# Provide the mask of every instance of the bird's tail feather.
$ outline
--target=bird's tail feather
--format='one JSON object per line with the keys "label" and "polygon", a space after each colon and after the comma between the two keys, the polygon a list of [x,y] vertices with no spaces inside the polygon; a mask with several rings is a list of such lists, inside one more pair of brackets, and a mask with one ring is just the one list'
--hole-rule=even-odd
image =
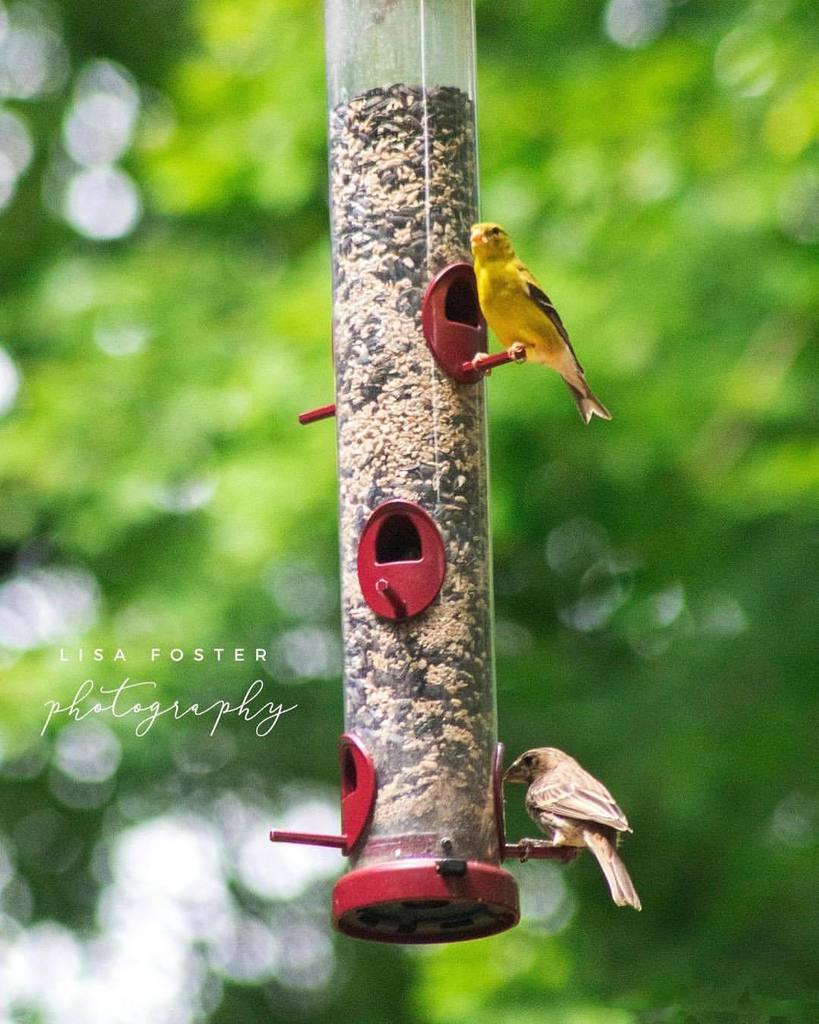
{"label": "bird's tail feather", "polygon": [[594,414],[605,420],[611,420],[612,416],[606,408],[596,397],[583,380],[581,388],[566,380],[567,386],[576,404],[584,423],[588,424]]}
{"label": "bird's tail feather", "polygon": [[607,881],[613,901],[619,906],[629,905],[637,910],[641,910],[641,903],[626,867],[616,851],[614,844],[604,835],[599,832],[586,829],[583,834],[587,846],[595,856]]}

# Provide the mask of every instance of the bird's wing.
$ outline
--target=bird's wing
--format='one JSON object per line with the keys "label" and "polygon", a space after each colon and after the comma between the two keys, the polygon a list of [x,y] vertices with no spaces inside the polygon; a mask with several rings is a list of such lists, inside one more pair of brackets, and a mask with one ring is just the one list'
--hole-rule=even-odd
{"label": "bird's wing", "polygon": [[548,296],[540,287],[532,274],[521,261],[516,260],[516,268],[523,282],[524,291],[529,299],[546,315],[566,344],[579,368],[582,374],[583,369],[576,357],[566,329],[555,307]]}
{"label": "bird's wing", "polygon": [[607,789],[595,778],[576,764],[564,764],[531,783],[525,802],[534,809],[554,813],[571,819],[589,821],[611,827],[618,831],[631,831],[623,812]]}

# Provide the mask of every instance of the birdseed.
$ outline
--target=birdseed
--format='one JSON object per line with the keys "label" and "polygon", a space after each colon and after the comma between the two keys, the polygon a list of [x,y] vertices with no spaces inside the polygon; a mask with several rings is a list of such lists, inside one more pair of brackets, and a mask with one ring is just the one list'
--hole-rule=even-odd
{"label": "birdseed", "polygon": [[[376,764],[379,788],[372,828],[355,862],[370,864],[404,855],[441,857],[441,839],[452,840],[451,857],[497,860],[490,773],[495,727],[487,516],[486,431],[483,384],[461,385],[440,372],[423,339],[420,302],[430,278],[450,262],[469,259],[469,228],[477,217],[476,167],[473,101],[452,86],[430,89],[396,84],[367,91],[332,110],[330,129],[331,202],[334,252],[334,318],[346,727],[366,745]],[[381,503],[394,498],[417,503],[433,517],[444,539],[448,568],[440,595],[427,611],[403,623],[380,618],[364,602],[357,576],[358,541],[369,515]]]}

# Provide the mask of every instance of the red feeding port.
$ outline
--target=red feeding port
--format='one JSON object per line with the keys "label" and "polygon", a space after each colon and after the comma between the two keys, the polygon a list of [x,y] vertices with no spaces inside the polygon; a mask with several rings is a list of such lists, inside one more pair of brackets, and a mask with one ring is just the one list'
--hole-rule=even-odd
{"label": "red feeding port", "polygon": [[339,751],[341,774],[341,808],[342,830],[345,840],[344,854],[348,855],[358,844],[370,820],[374,807],[377,784],[375,768],[371,757],[359,742],[352,736],[346,734],[341,737]]}
{"label": "red feeding port", "polygon": [[422,301],[422,324],[426,342],[437,362],[449,376],[463,383],[475,383],[484,375],[479,369],[463,365],[472,361],[478,353],[485,350],[487,342],[486,325],[480,310],[474,271],[471,264],[460,262],[446,266],[428,285]]}
{"label": "red feeding port", "polygon": [[425,511],[411,502],[394,500],[383,503],[374,510],[364,528],[359,542],[357,568],[362,594],[372,610],[381,617],[399,620],[409,618],[423,612],[436,597],[442,585],[446,571],[446,559],[443,541],[435,523]]}
{"label": "red feeding port", "polygon": [[371,818],[375,803],[377,780],[372,758],[357,738],[349,734],[343,734],[339,741],[339,756],[341,775],[341,835],[331,835],[273,830],[268,834],[271,842],[282,842],[338,848],[345,855],[349,855],[359,842]]}

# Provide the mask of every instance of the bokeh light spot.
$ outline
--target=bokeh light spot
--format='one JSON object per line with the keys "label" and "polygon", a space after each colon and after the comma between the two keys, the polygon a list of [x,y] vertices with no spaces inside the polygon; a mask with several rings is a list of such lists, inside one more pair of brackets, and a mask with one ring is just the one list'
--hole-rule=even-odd
{"label": "bokeh light spot", "polygon": [[99,588],[93,576],[81,569],[63,568],[40,568],[17,574],[0,587],[0,645],[15,650],[26,650],[57,642],[74,638],[90,627],[98,616]]}
{"label": "bokeh light spot", "polygon": [[659,36],[666,24],[668,5],[667,0],[609,0],[604,17],[606,32],[613,42],[625,48],[634,49],[646,46]]}
{"label": "bokeh light spot", "polygon": [[714,60],[715,75],[718,81],[744,98],[758,97],[768,92],[777,79],[776,52],[770,38],[743,26],[734,30],[724,37],[717,48]]}
{"label": "bokeh light spot", "polygon": [[150,338],[150,332],[146,325],[125,320],[106,317],[98,320],[94,327],[94,341],[101,350],[107,354],[116,357],[128,356],[137,354],[145,348]]}
{"label": "bokeh light spot", "polygon": [[735,597],[729,594],[718,592],[709,596],[702,609],[701,622],[702,628],[705,632],[720,636],[734,636],[746,630],[747,626],[747,619],[743,609]]}
{"label": "bokeh light spot", "polygon": [[816,843],[817,831],[819,824],[819,799],[803,791],[794,791],[784,798],[775,809],[769,824],[769,839],[775,844],[782,844],[791,848],[804,848]]}
{"label": "bokeh light spot", "polygon": [[18,179],[26,170],[32,159],[34,148],[28,128],[22,119],[7,111],[0,110],[0,210],[13,198]]}
{"label": "bokeh light spot", "polygon": [[[248,813],[246,808],[241,819],[242,833],[237,843],[237,874],[243,885],[249,891],[265,899],[288,900],[296,898],[318,879],[332,877],[338,872],[338,859],[328,850],[316,847],[300,847],[287,844],[271,844],[268,837],[269,821],[260,815]],[[277,827],[286,830],[298,830],[306,827],[331,834],[338,829],[338,808],[326,800],[312,798],[302,799],[296,802],[283,814],[276,815]]]}
{"label": "bokeh light spot", "polygon": [[154,488],[152,492],[152,501],[155,506],[173,514],[188,514],[206,506],[212,499],[216,491],[217,482],[215,477],[205,475],[191,477],[178,483],[164,485]]}
{"label": "bokeh light spot", "polygon": [[585,572],[593,564],[608,547],[608,535],[603,526],[585,517],[579,517],[567,521],[551,530],[547,539],[546,550],[547,563],[552,570],[560,575],[571,576]]}
{"label": "bokeh light spot", "polygon": [[76,83],[74,99],[63,126],[63,139],[67,152],[76,163],[86,166],[110,164],[119,158],[129,146],[139,106],[139,96],[137,88],[126,71],[107,61],[96,61],[83,70]]}
{"label": "bokeh light spot", "polygon": [[[4,415],[13,407],[19,390],[20,382],[19,372],[15,364],[4,348],[0,347],[0,416]],[[0,191],[2,188],[2,168],[0,168]]]}
{"label": "bokeh light spot", "polygon": [[59,36],[46,25],[42,12],[35,5],[17,4],[4,15],[5,21],[0,21],[0,97],[27,100],[55,91],[63,86],[68,70],[68,60],[65,48]]}
{"label": "bokeh light spot", "polygon": [[103,241],[121,238],[133,230],[141,214],[141,204],[136,185],[128,174],[119,168],[109,167],[95,167],[77,172],[69,181],[64,203],[64,214],[69,223],[80,233],[90,238]]}
{"label": "bokeh light spot", "polygon": [[0,835],[0,891],[2,891],[10,881],[14,874],[14,868],[11,855],[1,834]]}
{"label": "bokeh light spot", "polygon": [[281,610],[290,615],[311,621],[322,620],[334,609],[336,601],[334,593],[327,578],[312,566],[304,563],[289,563],[276,566],[271,570],[268,581],[268,589]]}
{"label": "bokeh light spot", "polygon": [[54,763],[64,774],[79,782],[98,783],[108,780],[117,770],[121,756],[121,746],[118,739],[108,727],[97,721],[83,721],[68,725],[60,731],[55,746]]}
{"label": "bokeh light spot", "polygon": [[786,183],[779,198],[778,209],[780,227],[786,236],[800,244],[813,244],[819,241],[819,173],[812,169],[797,172]]}
{"label": "bokeh light spot", "polygon": [[311,679],[333,678],[339,675],[341,670],[341,655],[339,638],[335,631],[311,626],[306,626],[287,630],[277,637],[272,648],[272,670],[281,682],[296,682]]}

